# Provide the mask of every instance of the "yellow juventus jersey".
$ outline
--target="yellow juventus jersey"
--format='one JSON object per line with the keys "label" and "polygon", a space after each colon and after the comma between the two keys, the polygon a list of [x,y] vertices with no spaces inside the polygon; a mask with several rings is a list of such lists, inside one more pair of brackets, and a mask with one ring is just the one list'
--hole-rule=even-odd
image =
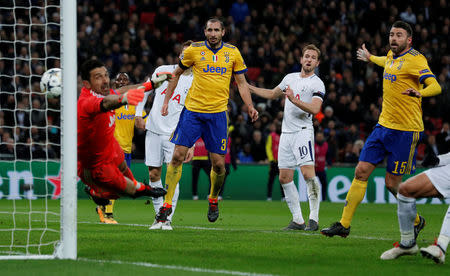
{"label": "yellow juventus jersey", "polygon": [[186,69],[192,66],[193,74],[193,81],[185,102],[185,106],[189,111],[204,113],[215,113],[227,110],[227,106],[229,95],[229,87],[232,74],[241,74],[246,72],[247,68],[239,51],[235,46],[222,42],[222,45],[217,49],[212,49],[207,45],[206,41],[193,43],[186,49],[185,49],[179,65],[182,69]]}
{"label": "yellow juventus jersey", "polygon": [[[131,153],[133,136],[134,136],[135,112],[135,106],[131,105],[125,105],[115,110],[115,128],[114,135],[121,147],[125,153]],[[143,116],[145,116],[145,112],[143,112]]]}
{"label": "yellow juventus jersey", "polygon": [[404,131],[424,131],[422,116],[421,98],[417,98],[402,94],[406,89],[411,88],[418,90],[422,89],[425,79],[429,77],[435,77],[428,65],[426,58],[416,50],[412,48],[408,51],[400,56],[394,56],[392,51],[389,51],[385,59],[384,65],[383,82],[383,96],[382,111],[379,118],[379,124],[387,128]]}

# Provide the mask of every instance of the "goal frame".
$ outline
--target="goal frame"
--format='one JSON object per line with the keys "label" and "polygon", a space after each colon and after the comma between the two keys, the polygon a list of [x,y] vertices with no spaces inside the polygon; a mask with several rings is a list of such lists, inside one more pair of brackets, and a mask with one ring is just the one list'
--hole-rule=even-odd
{"label": "goal frame", "polygon": [[61,158],[60,162],[62,186],[61,187],[60,210],[60,239],[53,254],[41,255],[36,254],[20,255],[0,256],[0,260],[21,260],[66,259],[77,259],[77,147],[77,109],[76,105],[77,99],[77,24],[76,18],[77,2],[72,0],[68,1],[60,0],[60,24],[61,22],[60,40],[62,79],[62,84],[63,92],[61,96]]}

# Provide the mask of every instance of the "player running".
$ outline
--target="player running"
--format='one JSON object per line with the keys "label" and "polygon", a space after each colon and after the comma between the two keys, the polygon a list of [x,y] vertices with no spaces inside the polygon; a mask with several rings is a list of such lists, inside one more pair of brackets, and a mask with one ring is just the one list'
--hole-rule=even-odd
{"label": "player running", "polygon": [[[169,116],[162,116],[160,112],[163,105],[168,83],[169,82],[165,82],[155,90],[153,105],[149,117],[146,124],[142,118],[142,112],[150,92],[145,93],[144,100],[136,106],[136,127],[147,129],[145,143],[145,163],[148,167],[151,188],[163,187],[161,180],[161,174],[163,162],[168,164],[172,157],[175,145],[170,141],[170,137],[175,129],[185,102],[186,96],[191,86],[193,77],[192,70],[188,69],[181,75],[177,86],[169,102]],[[172,230],[171,222],[177,203],[179,192],[178,183],[172,199],[172,213],[166,217],[159,217],[159,211],[163,204],[163,198],[153,198],[153,206],[157,215],[154,222],[149,230],[159,229],[166,230]],[[165,65],[157,67],[151,78],[156,78],[160,72],[170,72],[174,71],[177,65]],[[192,41],[183,42],[183,50],[190,46]],[[189,162],[193,154],[193,149],[187,156],[185,162]]]}
{"label": "player running", "polygon": [[[355,175],[347,195],[346,201],[340,221],[334,223],[328,228],[321,229],[321,233],[330,237],[337,235],[344,237],[348,236],[350,232],[350,224],[357,207],[363,199],[365,194],[369,177],[377,165],[387,156],[387,164],[385,180],[386,188],[396,197],[398,187],[404,174],[411,174],[415,172],[416,155],[417,151],[416,146],[422,137],[424,128],[422,118],[421,97],[427,97],[439,94],[441,89],[435,77],[428,66],[426,58],[411,46],[412,40],[412,30],[409,24],[402,21],[398,21],[393,24],[389,34],[389,43],[391,49],[386,56],[374,56],[366,49],[364,43],[357,53],[357,58],[366,62],[370,61],[384,68],[383,79],[383,97],[382,110],[378,123],[368,138],[361,152],[359,162],[355,170]],[[414,223],[416,237],[425,224],[425,220],[417,214]]]}
{"label": "player running", "polygon": [[[81,66],[81,75],[83,82],[83,87],[77,104],[78,144],[78,175],[84,183],[90,187],[89,193],[97,205],[106,205],[110,199],[116,199],[123,195],[127,195],[134,198],[142,196],[161,197],[167,192],[161,188],[154,188],[136,181],[131,171],[125,163],[123,151],[114,137],[115,121],[114,109],[126,104],[135,105],[143,99],[145,90],[156,88],[165,80],[171,77],[170,73],[161,74],[160,78],[143,84],[124,86],[115,91],[110,88],[110,81],[107,69],[102,62],[95,60],[88,60]],[[137,88],[141,86],[145,88]]]}
{"label": "player running", "polygon": [[163,207],[159,211],[158,218],[165,220],[172,211],[172,199],[182,172],[182,163],[185,159],[189,148],[193,146],[198,137],[202,137],[209,152],[212,165],[211,177],[211,188],[209,198],[208,220],[212,223],[216,221],[219,215],[218,202],[218,195],[225,178],[225,155],[227,147],[227,106],[229,95],[230,78],[233,74],[241,96],[248,109],[248,114],[252,121],[258,119],[258,113],[253,106],[248,88],[248,84],[244,75],[247,69],[239,50],[234,46],[222,41],[225,31],[223,23],[215,17],[207,21],[204,30],[206,41],[193,43],[185,50],[179,63],[173,73],[173,78],[169,83],[161,112],[164,117],[169,114],[168,105],[180,77],[184,71],[191,67],[193,72],[193,82],[186,99],[185,107],[181,113],[179,121],[171,140],[175,145],[174,152],[166,174],[167,195],[165,198]]}
{"label": "player running", "polygon": [[[380,258],[383,260],[388,260],[395,259],[404,255],[415,255],[419,250],[416,241],[413,222],[416,215],[416,198],[428,197],[450,198],[450,153],[438,156],[429,165],[437,166],[409,179],[403,183],[400,184],[398,192],[398,217],[401,235],[401,239],[400,243],[394,243],[395,247],[383,253]],[[438,240],[432,245],[420,249],[421,254],[425,257],[431,259],[437,263],[444,263],[446,251],[450,240],[450,205],[443,220]]]}
{"label": "player running", "polygon": [[[284,192],[286,201],[292,215],[293,219],[284,230],[303,230],[314,231],[318,230],[320,195],[320,185],[315,174],[314,163],[314,130],[312,122],[312,117],[320,111],[325,93],[325,87],[322,81],[314,72],[320,62],[320,50],[314,45],[310,44],[303,48],[303,54],[300,60],[302,67],[301,72],[291,73],[285,76],[279,85],[270,90],[256,87],[250,85],[251,92],[265,98],[271,99],[284,96],[288,98],[285,104],[281,135],[279,144],[278,153],[279,180]],[[304,221],[301,210],[298,191],[293,180],[294,171],[299,166],[307,185],[308,196],[310,208],[310,215],[307,227]]]}

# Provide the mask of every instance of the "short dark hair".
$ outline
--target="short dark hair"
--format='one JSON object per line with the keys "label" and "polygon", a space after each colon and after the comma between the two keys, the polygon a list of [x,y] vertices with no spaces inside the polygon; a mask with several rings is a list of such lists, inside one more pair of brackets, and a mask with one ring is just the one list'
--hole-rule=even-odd
{"label": "short dark hair", "polygon": [[224,30],[224,25],[223,20],[222,22],[219,18],[215,17],[213,17],[209,19],[205,24],[204,28],[206,31],[207,25],[210,21],[212,23],[219,22],[221,26],[222,30]]}
{"label": "short dark hair", "polygon": [[412,30],[411,26],[407,22],[401,21],[397,21],[393,23],[392,27],[395,28],[400,28],[404,29],[407,33],[407,34],[408,37],[412,37]]}
{"label": "short dark hair", "polygon": [[86,80],[89,81],[90,79],[90,73],[93,69],[106,66],[104,64],[104,63],[96,59],[91,59],[84,62],[81,67],[81,74],[82,80]]}

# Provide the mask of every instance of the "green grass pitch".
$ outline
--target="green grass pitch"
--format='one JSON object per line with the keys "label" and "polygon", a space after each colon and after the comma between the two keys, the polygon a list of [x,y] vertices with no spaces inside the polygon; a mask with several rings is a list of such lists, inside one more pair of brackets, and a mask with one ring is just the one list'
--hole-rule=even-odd
{"label": "green grass pitch", "polygon": [[[241,201],[226,200],[220,203],[220,216],[217,222],[209,223],[206,218],[207,200],[194,201],[180,200],[173,221],[174,231],[148,230],[149,225],[153,222],[154,214],[152,205],[145,205],[143,200],[117,200],[115,208],[115,216],[120,225],[99,225],[94,203],[88,200],[79,200],[78,205],[78,261],[61,260],[41,261],[0,261],[0,275],[197,275],[201,274],[236,275],[362,275],[448,275],[450,271],[448,264],[438,265],[420,255],[403,257],[392,261],[382,261],[378,258],[384,251],[392,247],[392,243],[400,239],[395,205],[362,204],[358,208],[352,224],[351,235],[346,239],[338,237],[328,238],[316,232],[289,232],[279,230],[288,224],[291,217],[285,202]],[[418,205],[418,210],[426,219],[427,225],[418,238],[419,247],[431,244],[438,235],[447,205]],[[343,204],[321,203],[319,227],[324,227],[340,218]],[[41,219],[38,214],[31,217],[27,215],[15,217],[17,224],[37,223]],[[0,214],[0,230],[12,226],[8,215]],[[0,231],[0,245],[9,244],[11,233]],[[10,210],[13,202],[6,200],[0,200],[0,211]],[[50,216],[48,220],[49,226],[58,227],[57,218]],[[28,201],[16,201],[16,210],[22,210]],[[306,220],[309,211],[307,203],[302,203],[303,216]],[[32,201],[33,209],[37,210],[43,206],[43,201]],[[60,201],[49,201],[50,209],[57,210]]]}

